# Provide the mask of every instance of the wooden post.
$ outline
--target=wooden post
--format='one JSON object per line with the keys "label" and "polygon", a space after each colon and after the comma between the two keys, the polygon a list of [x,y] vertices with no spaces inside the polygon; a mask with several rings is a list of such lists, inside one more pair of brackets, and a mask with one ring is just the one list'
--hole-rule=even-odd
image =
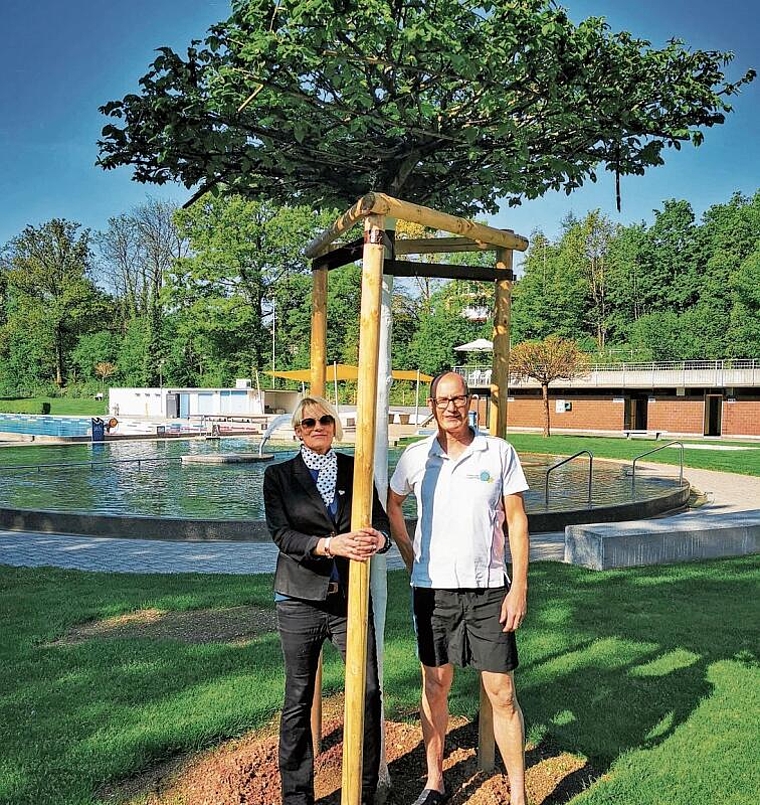
{"label": "wooden post", "polygon": [[[312,271],[312,309],[310,359],[310,395],[325,397],[327,299],[328,272],[324,268]],[[315,685],[312,703],[311,718],[312,738],[314,757],[321,751],[322,718],[322,657],[320,653],[315,679]]]}
{"label": "wooden post", "polygon": [[493,725],[493,712],[491,703],[485,691],[481,676],[480,687],[480,704],[478,726],[478,769],[484,771],[492,771],[495,765],[495,741]]}
{"label": "wooden post", "polygon": [[[490,415],[490,434],[504,438],[506,433],[507,419],[507,405],[509,374],[511,281],[505,279],[496,281],[493,338],[493,352]],[[512,270],[513,253],[512,249],[499,249],[496,254],[496,269],[501,270]]]}
{"label": "wooden post", "polygon": [[310,394],[323,397],[325,393],[326,347],[327,315],[327,269],[317,269],[312,272],[312,308],[311,331],[310,364]]}
{"label": "wooden post", "polygon": [[[351,529],[356,529],[371,524],[374,479],[373,464],[381,301],[384,250],[383,241],[384,216],[370,215],[365,219],[360,324],[359,367],[357,407],[357,424]],[[341,805],[360,805],[362,781],[362,767],[369,598],[369,563],[351,561],[348,600],[348,621]]]}

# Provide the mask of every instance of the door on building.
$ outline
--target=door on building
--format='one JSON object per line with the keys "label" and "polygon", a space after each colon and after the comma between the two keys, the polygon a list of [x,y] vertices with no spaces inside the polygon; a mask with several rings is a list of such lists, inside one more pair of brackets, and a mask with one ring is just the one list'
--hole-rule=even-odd
{"label": "door on building", "polygon": [[179,415],[179,395],[172,393],[167,393],[166,398],[166,418],[177,418]]}
{"label": "door on building", "polygon": [[625,411],[624,415],[625,423],[624,430],[647,430],[648,402],[648,394],[633,395],[625,400]]}
{"label": "door on building", "polygon": [[180,393],[179,396],[179,404],[180,414],[179,414],[181,418],[189,418],[189,394],[184,394]]}
{"label": "door on building", "polygon": [[723,398],[721,394],[706,394],[705,400],[704,436],[720,436],[722,427],[722,408]]}

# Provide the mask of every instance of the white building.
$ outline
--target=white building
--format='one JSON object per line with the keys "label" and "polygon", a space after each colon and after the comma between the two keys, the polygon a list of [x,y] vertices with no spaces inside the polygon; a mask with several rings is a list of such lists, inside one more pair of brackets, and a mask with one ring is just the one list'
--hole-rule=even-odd
{"label": "white building", "polygon": [[298,391],[251,389],[249,380],[237,380],[235,388],[109,388],[109,415],[116,417],[134,417],[172,419],[187,419],[207,416],[220,418],[241,419],[248,417],[262,417],[267,414],[287,413],[294,410],[301,395]]}

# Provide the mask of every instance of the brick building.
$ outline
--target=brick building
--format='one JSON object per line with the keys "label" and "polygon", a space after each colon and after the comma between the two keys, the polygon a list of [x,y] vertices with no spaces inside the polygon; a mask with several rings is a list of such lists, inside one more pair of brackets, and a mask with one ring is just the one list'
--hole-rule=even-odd
{"label": "brick building", "polygon": [[[550,386],[550,423],[553,431],[597,431],[603,433],[624,433],[628,431],[642,431],[694,436],[760,436],[760,360],[733,360],[729,361],[692,361],[672,363],[625,364],[593,367],[588,374],[570,381],[554,381]],[[536,381],[519,381],[511,378],[508,399],[508,427],[541,429],[543,425],[543,405],[540,386]],[[472,406],[478,409],[480,424],[487,424],[491,371],[489,366],[463,366],[456,369],[466,377],[475,398]]]}

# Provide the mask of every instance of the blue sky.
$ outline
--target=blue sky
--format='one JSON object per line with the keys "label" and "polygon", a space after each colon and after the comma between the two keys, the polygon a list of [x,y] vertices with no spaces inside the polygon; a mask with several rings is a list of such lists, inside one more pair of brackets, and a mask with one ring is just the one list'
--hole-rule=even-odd
{"label": "blue sky", "polygon": [[[54,217],[66,218],[95,230],[106,228],[109,217],[125,212],[150,196],[183,202],[190,195],[182,186],[160,188],[131,182],[128,169],[106,172],[94,165],[97,154],[96,141],[105,122],[97,106],[137,90],[137,80],[145,73],[158,45],[182,48],[192,38],[202,38],[209,25],[229,14],[227,0],[134,0],[124,3],[107,0],[2,0],[0,23],[4,34],[0,57],[0,247],[28,224],[38,225]],[[551,194],[513,210],[506,207],[489,222],[528,235],[537,227],[554,237],[568,211],[580,216],[597,207],[622,224],[651,219],[665,198],[688,198],[698,215],[711,205],[727,201],[735,190],[752,195],[760,186],[760,78],[734,100],[735,111],[724,125],[707,132],[704,145],[666,154],[666,165],[652,170],[644,177],[622,178],[622,214],[615,212],[614,179],[605,173],[598,182],[571,195]],[[701,0],[565,0],[572,18],[578,20],[591,15],[606,16],[613,30],[626,29],[660,47],[669,37],[682,37],[691,47],[735,51],[736,58],[728,73],[733,79],[750,67],[760,68],[760,19],[755,0],[733,0],[719,4]]]}

